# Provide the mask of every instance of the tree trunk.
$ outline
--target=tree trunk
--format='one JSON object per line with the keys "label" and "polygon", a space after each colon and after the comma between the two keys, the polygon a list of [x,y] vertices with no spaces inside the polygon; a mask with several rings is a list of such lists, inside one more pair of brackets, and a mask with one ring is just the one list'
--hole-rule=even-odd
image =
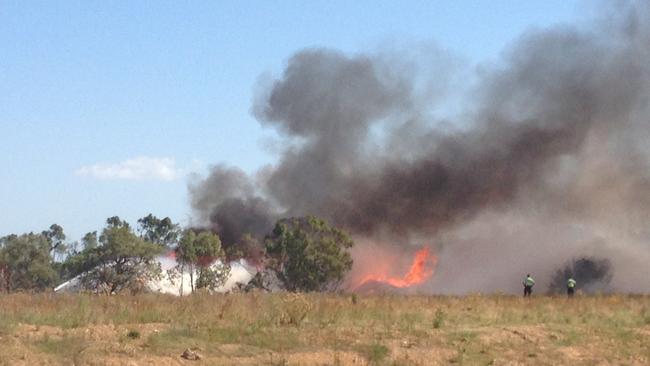
{"label": "tree trunk", "polygon": [[184,282],[184,264],[181,264],[180,268],[180,272],[181,276],[180,277],[181,282],[180,285],[180,296],[183,296]]}
{"label": "tree trunk", "polygon": [[190,266],[190,271],[191,289],[192,293],[193,293],[195,289],[194,288],[194,266],[192,263]]}

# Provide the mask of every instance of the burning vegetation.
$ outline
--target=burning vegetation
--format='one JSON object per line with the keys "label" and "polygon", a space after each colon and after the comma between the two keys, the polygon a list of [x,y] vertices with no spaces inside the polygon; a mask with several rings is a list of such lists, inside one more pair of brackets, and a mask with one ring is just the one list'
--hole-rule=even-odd
{"label": "burning vegetation", "polygon": [[[237,247],[246,233],[261,240],[279,217],[319,216],[368,243],[401,242],[405,256],[419,243],[432,241],[440,262],[435,276],[422,285],[431,292],[518,291],[519,278],[530,271],[547,283],[551,281],[553,263],[598,252],[611,260],[612,288],[624,291],[650,291],[650,284],[632,280],[639,277],[650,277],[647,219],[650,206],[649,121],[650,71],[650,4],[632,1],[605,8],[600,19],[586,26],[565,25],[526,32],[493,65],[481,65],[479,73],[463,70],[457,56],[441,50],[396,53],[387,51],[349,56],[327,48],[297,51],[289,60],[281,76],[258,87],[253,112],[262,125],[277,130],[278,162],[250,175],[235,167],[214,165],[206,178],[191,183],[189,191],[197,223],[220,233],[225,247]],[[413,280],[368,272],[369,279],[399,287]]]}
{"label": "burning vegetation", "polygon": [[396,289],[403,289],[413,287],[420,285],[429,279],[433,275],[437,258],[431,254],[429,247],[424,247],[416,252],[407,273],[401,277],[392,275],[386,272],[390,270],[390,266],[377,266],[379,272],[366,274],[358,283],[352,286],[352,291],[366,293],[390,291]]}

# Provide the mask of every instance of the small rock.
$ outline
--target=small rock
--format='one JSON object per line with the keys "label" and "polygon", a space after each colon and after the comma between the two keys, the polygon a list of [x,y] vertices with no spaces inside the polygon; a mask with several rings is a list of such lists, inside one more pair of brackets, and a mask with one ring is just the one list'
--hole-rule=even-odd
{"label": "small rock", "polygon": [[182,353],[181,357],[188,360],[199,360],[203,357],[201,355],[194,351],[188,348]]}

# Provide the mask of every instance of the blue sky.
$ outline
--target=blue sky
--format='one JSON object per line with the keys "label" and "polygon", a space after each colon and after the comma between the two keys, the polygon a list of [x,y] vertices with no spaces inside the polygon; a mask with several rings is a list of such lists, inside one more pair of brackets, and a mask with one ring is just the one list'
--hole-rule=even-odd
{"label": "blue sky", "polygon": [[515,0],[501,1],[187,1],[0,1],[0,168],[0,235],[43,230],[56,221],[74,241],[88,231],[100,229],[106,217],[116,215],[133,222],[150,212],[186,224],[191,216],[187,195],[188,173],[203,173],[209,164],[223,162],[252,171],[276,158],[264,145],[274,132],[261,127],[250,113],[255,84],[261,74],[280,74],[285,61],[295,52],[306,47],[326,47],[352,54],[374,50],[384,44],[435,43],[460,55],[474,65],[494,61],[508,44],[529,28],[582,21],[590,9],[583,2],[562,0],[528,1]]}

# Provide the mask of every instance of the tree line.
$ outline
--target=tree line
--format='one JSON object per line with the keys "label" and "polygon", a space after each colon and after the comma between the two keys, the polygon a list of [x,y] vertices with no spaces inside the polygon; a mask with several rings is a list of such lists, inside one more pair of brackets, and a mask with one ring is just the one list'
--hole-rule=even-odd
{"label": "tree line", "polygon": [[237,243],[227,246],[223,245],[217,233],[205,229],[183,228],[168,217],[161,219],[151,214],[137,220],[135,228],[117,216],[108,217],[101,232],[87,232],[79,242],[68,242],[62,226],[55,224],[40,233],[11,234],[0,238],[0,292],[30,291],[49,291],[64,281],[75,279],[81,288],[98,293],[142,292],[147,290],[146,284],[164,275],[173,276],[162,271],[159,259],[163,255],[173,256],[177,262],[173,270],[176,275],[190,274],[191,292],[202,288],[213,290],[223,285],[230,275],[229,261],[244,257],[255,261],[260,271],[247,287],[269,288],[269,281],[275,280],[284,289],[290,291],[328,291],[337,289],[352,266],[352,259],[348,250],[355,244],[347,233],[314,216],[280,219],[265,237],[259,239],[247,234]]}

